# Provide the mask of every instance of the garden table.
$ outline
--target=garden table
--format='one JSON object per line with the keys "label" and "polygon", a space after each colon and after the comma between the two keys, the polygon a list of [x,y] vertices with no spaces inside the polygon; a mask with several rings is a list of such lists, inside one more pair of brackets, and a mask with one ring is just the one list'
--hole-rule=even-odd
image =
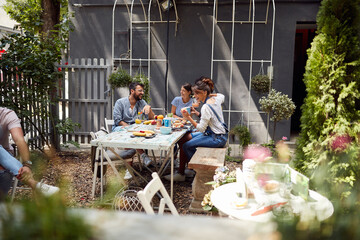
{"label": "garden table", "polygon": [[[236,207],[236,202],[238,199],[237,192],[239,192],[239,185],[236,183],[228,183],[215,188],[211,195],[211,201],[218,210],[232,218],[257,222],[269,222],[274,216],[272,210],[258,215],[252,215],[258,210],[270,205],[270,204],[260,207],[258,203],[253,198],[249,198],[247,206],[241,207]],[[299,214],[301,220],[306,220],[307,218],[316,216],[319,221],[322,221],[330,217],[333,213],[334,209],[332,203],[326,198],[315,191],[309,190],[309,195],[312,201],[306,201],[300,197],[292,195],[290,200],[283,199],[278,192],[266,195],[274,203],[278,202],[281,206],[284,202],[288,201],[294,214]]]}
{"label": "garden table", "polygon": [[[150,128],[151,126],[140,124],[133,124],[133,125],[122,127],[119,131],[110,133],[97,139],[91,141],[91,145],[101,148],[101,162],[103,161],[104,156],[113,169],[116,175],[120,181],[123,181],[107,154],[104,155],[105,149],[112,149],[116,148],[125,149],[127,148],[132,149],[140,149],[155,150],[164,151],[168,152],[168,153],[164,160],[162,165],[158,171],[159,175],[161,175],[165,164],[170,156],[171,162],[171,186],[170,195],[173,200],[173,183],[174,161],[174,147],[177,142],[183,137],[188,130],[186,129],[181,129],[178,131],[174,131],[170,134],[164,135],[158,132],[155,137],[151,138],[139,137],[132,137],[132,131],[146,130]],[[130,172],[134,172],[141,177],[141,175],[134,170],[126,161],[124,161],[125,165]]]}

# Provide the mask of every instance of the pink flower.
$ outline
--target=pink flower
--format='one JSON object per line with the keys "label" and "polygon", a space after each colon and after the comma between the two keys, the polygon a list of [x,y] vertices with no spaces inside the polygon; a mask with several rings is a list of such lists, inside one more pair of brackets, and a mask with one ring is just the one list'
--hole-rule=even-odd
{"label": "pink flower", "polygon": [[352,140],[352,138],[347,134],[343,134],[341,135],[335,135],[330,145],[331,150],[332,150],[335,152],[339,153],[347,149],[350,144],[351,144]]}
{"label": "pink flower", "polygon": [[267,160],[272,157],[272,154],[269,148],[264,147],[256,144],[250,144],[245,150],[243,156],[244,159],[250,159],[254,160],[258,162],[263,162]]}
{"label": "pink flower", "polygon": [[287,141],[289,139],[285,136],[283,136],[282,139],[283,141]]}

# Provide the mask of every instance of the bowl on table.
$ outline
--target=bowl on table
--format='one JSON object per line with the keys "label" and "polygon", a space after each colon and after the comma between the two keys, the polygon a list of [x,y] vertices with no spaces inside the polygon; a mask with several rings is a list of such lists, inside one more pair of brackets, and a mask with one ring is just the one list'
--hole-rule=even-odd
{"label": "bowl on table", "polygon": [[172,133],[171,132],[171,127],[166,127],[162,126],[164,127],[160,127],[160,130],[161,134],[165,134],[164,135]]}

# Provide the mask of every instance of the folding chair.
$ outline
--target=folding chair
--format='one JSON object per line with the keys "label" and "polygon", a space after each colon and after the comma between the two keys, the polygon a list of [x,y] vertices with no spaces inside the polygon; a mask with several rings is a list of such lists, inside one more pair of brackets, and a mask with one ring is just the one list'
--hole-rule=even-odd
{"label": "folding chair", "polygon": [[[11,202],[13,202],[15,195],[17,189],[22,189],[31,190],[31,188],[29,187],[19,187],[18,184],[18,180],[15,176],[13,179],[13,185],[11,193]],[[14,146],[14,150],[16,147],[15,142],[13,140],[10,135],[9,139],[10,137],[9,141],[12,146]],[[29,134],[27,132],[24,137],[25,142],[28,143],[29,138]],[[20,156],[19,160],[22,164],[22,159]],[[16,151],[14,152],[16,153]],[[14,154],[16,155],[18,154]]]}
{"label": "folding chair", "polygon": [[152,200],[155,194],[159,192],[161,193],[162,197],[160,198],[160,202],[158,208],[158,214],[162,215],[164,212],[165,206],[166,204],[169,208],[172,214],[177,216],[179,215],[169,195],[159,177],[157,173],[153,171],[152,176],[152,180],[147,184],[145,188],[137,193],[137,195],[146,213],[151,215],[155,215],[154,209],[151,205]]}
{"label": "folding chair", "polygon": [[[114,120],[113,119],[109,119],[105,118],[105,128],[108,133],[110,133],[112,129],[112,127],[114,124]],[[109,129],[109,124],[111,126]]]}
{"label": "folding chair", "polygon": [[[135,170],[127,163],[133,161],[133,158],[123,159],[119,156],[121,150],[115,149],[116,150],[111,149],[109,150],[103,151],[103,161],[101,161],[101,147],[92,147],[92,162],[94,169],[93,179],[92,194],[93,198],[95,194],[96,182],[96,178],[99,177],[101,186],[101,198],[103,195],[104,177],[104,173],[105,172],[101,171],[101,166],[104,170],[104,166],[110,165],[121,182],[126,185],[122,178],[120,176],[115,168],[116,165],[124,165],[129,171],[135,181],[139,185],[135,175],[134,174]],[[96,139],[107,134],[103,129],[95,133],[90,131],[91,139]],[[101,174],[98,174],[99,169]],[[102,162],[102,166],[101,165]]]}

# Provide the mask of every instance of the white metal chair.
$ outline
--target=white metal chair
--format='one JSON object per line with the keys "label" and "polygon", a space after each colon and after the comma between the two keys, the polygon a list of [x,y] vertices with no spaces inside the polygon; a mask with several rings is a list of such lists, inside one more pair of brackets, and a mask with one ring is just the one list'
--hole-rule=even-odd
{"label": "white metal chair", "polygon": [[[105,118],[105,128],[108,133],[110,133],[113,125],[114,125],[114,120],[113,119],[109,119]],[[109,127],[110,124],[110,129]]]}
{"label": "white metal chair", "polygon": [[[31,188],[29,187],[19,187],[18,184],[18,180],[15,176],[13,179],[13,184],[11,192],[11,202],[13,202],[15,195],[17,189],[22,189],[31,190]],[[25,134],[24,139],[27,144],[29,139],[29,134],[27,134],[29,133]],[[15,145],[16,146],[10,134],[9,141],[11,145]],[[21,157],[19,157],[19,160],[22,164],[22,160],[23,161]]]}
{"label": "white metal chair", "polygon": [[[100,178],[101,190],[101,198],[103,195],[104,178],[103,177],[104,173],[105,172],[100,172],[99,177],[98,175],[99,167],[101,171],[101,161],[103,166],[112,165],[114,165],[110,167],[112,167],[116,165],[125,165],[125,166],[129,171],[133,178],[136,182],[139,186],[139,184],[134,173],[135,172],[136,174],[136,171],[127,163],[133,161],[133,158],[123,159],[119,156],[119,154],[121,150],[117,149],[112,149],[104,151],[103,152],[103,156],[104,158],[102,162],[100,158],[101,151],[100,147],[96,147],[95,152],[96,153],[92,156],[94,163],[94,168],[93,181],[92,192],[92,196],[93,198],[95,194],[96,182],[96,178],[98,177]],[[107,134],[105,131],[101,130],[95,133],[93,132],[90,132],[92,139],[96,139]],[[119,175],[116,169],[112,169],[117,172],[115,174]],[[121,177],[120,176],[120,181],[123,181]],[[125,182],[121,182],[124,184],[125,186]]]}
{"label": "white metal chair", "polygon": [[152,175],[152,179],[153,178],[147,185],[144,189],[138,192],[137,195],[146,213],[151,215],[155,215],[154,209],[151,205],[152,200],[155,194],[159,192],[161,193],[162,197],[160,198],[160,202],[158,208],[158,214],[162,214],[164,213],[165,205],[167,205],[173,215],[179,215],[169,195],[164,186],[157,173],[153,171]]}

